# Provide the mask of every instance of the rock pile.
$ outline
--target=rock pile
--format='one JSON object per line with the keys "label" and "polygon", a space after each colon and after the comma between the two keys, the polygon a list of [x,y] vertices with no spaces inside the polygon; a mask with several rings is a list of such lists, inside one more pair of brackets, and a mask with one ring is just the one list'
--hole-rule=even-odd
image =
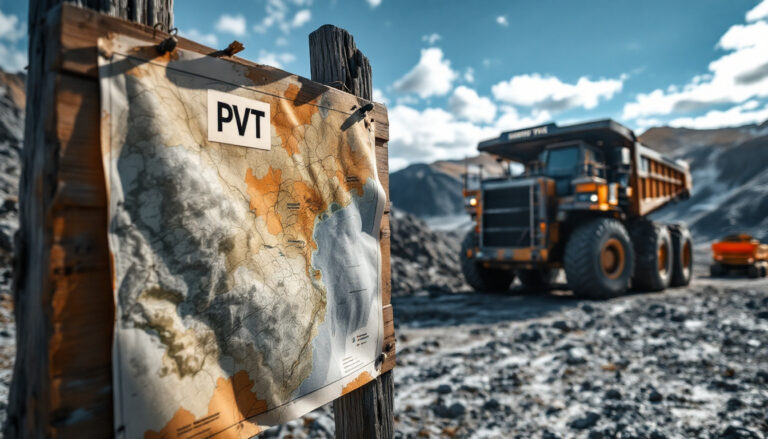
{"label": "rock pile", "polygon": [[0,425],[5,423],[5,408],[9,390],[15,354],[15,328],[11,295],[13,250],[14,236],[18,227],[18,189],[21,166],[20,155],[23,142],[24,116],[24,78],[19,75],[13,75],[0,71]]}
{"label": "rock pile", "polygon": [[392,294],[396,296],[415,293],[420,291],[439,292],[455,292],[468,288],[464,282],[461,273],[459,255],[461,238],[452,233],[431,231],[424,222],[415,216],[393,208],[391,216],[391,253],[392,275]]}

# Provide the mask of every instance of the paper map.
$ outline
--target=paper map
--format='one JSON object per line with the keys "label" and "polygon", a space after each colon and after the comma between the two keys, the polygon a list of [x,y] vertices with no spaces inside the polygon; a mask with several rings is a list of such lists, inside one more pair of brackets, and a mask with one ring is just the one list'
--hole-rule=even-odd
{"label": "paper map", "polygon": [[[147,43],[121,36],[100,40],[99,56],[102,120],[102,147],[109,200],[109,242],[112,259],[116,315],[113,357],[116,437],[132,438],[248,438],[275,424],[298,417],[374,379],[383,336],[381,296],[379,229],[386,196],[377,177],[373,128],[359,119],[351,107],[338,105],[340,92],[333,90],[308,97],[302,81],[291,75],[269,82],[254,68],[182,50],[161,56]],[[209,141],[211,128],[217,136],[233,135],[231,143]]]}

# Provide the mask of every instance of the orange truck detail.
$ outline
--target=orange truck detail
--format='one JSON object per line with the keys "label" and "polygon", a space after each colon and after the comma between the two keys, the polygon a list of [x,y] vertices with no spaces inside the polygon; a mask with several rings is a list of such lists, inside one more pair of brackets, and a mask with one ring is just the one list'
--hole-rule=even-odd
{"label": "orange truck detail", "polygon": [[758,240],[747,234],[728,235],[720,241],[712,244],[713,259],[713,263],[710,267],[710,273],[712,277],[722,276],[732,272],[746,272],[748,276],[753,278],[764,277],[768,274],[768,245],[760,243]]}

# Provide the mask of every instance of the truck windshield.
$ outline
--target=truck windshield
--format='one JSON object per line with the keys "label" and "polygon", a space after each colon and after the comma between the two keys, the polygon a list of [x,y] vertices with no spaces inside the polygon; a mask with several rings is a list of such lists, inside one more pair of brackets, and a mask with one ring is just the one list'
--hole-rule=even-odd
{"label": "truck windshield", "polygon": [[553,176],[559,176],[571,174],[573,173],[577,166],[579,161],[579,147],[567,147],[565,148],[552,149],[547,151],[546,164],[546,170],[548,175]]}

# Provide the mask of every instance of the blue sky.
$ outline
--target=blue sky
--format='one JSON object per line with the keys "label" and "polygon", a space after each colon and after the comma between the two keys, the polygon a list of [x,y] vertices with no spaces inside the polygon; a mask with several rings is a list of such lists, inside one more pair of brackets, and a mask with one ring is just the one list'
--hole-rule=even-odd
{"label": "blue sky", "polygon": [[[395,169],[414,162],[461,157],[472,153],[478,140],[498,135],[500,131],[554,121],[560,124],[610,116],[639,131],[658,125],[710,128],[760,122],[768,119],[768,0],[584,0],[498,1],[396,0],[246,0],[213,2],[190,0],[175,4],[175,20],[181,34],[214,47],[225,47],[233,38],[245,43],[244,57],[309,77],[307,34],[326,22],[346,28],[354,35],[358,46],[371,60],[377,99],[388,104],[391,124],[390,162]],[[26,1],[0,0],[0,67],[17,71],[26,65]]]}

